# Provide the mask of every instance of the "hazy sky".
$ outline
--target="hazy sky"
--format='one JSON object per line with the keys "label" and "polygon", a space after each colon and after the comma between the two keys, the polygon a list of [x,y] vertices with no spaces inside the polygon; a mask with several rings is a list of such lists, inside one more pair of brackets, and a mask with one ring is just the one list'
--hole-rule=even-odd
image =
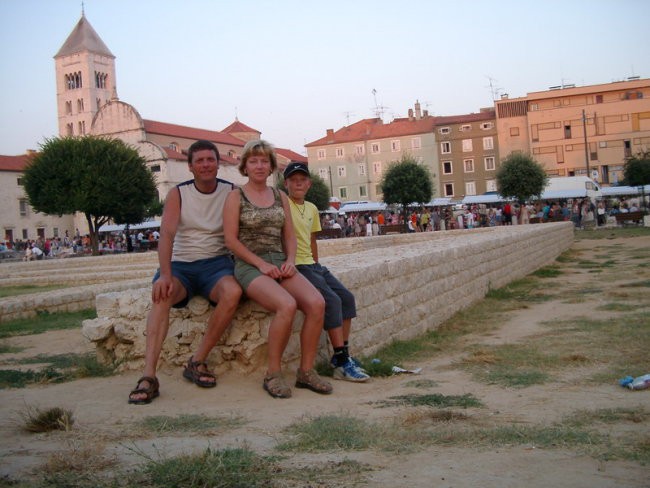
{"label": "hazy sky", "polygon": [[[493,94],[508,93],[511,98],[563,84],[589,85],[625,79],[630,76],[650,77],[650,0],[511,0],[493,1],[471,0],[332,0],[328,1],[292,0],[84,0],[85,16],[115,56],[118,97],[136,108],[143,118],[221,131],[236,118],[261,132],[263,137],[276,145],[304,153],[303,145],[324,136],[327,128],[337,128],[374,115],[376,106],[384,107],[384,121],[404,115],[417,99],[433,115],[452,115],[478,112],[481,107],[492,106]],[[19,155],[58,134],[53,57],[81,17],[81,0],[0,0],[0,155]]]}

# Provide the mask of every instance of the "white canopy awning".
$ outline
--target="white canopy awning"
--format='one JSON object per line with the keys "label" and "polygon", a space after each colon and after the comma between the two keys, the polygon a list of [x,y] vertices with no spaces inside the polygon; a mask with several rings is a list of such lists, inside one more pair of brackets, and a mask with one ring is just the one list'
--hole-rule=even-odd
{"label": "white canopy awning", "polygon": [[469,195],[463,198],[462,203],[466,205],[469,204],[483,204],[503,202],[509,200],[496,193],[490,193],[492,194],[474,195]]}
{"label": "white canopy awning", "polygon": [[364,202],[346,203],[341,206],[338,213],[359,212],[378,211],[382,211],[386,209],[387,205],[382,202],[375,202],[367,201],[369,202]]}
{"label": "white canopy awning", "polygon": [[[129,230],[140,230],[160,227],[160,221],[148,221],[137,224],[129,225]],[[126,228],[124,224],[114,224],[108,225],[109,224],[101,226],[98,232],[115,232],[122,231]]]}
{"label": "white canopy awning", "polygon": [[[603,197],[619,196],[634,195],[641,195],[641,187],[625,186],[614,186],[612,187],[601,187]],[[644,190],[646,194],[650,194],[650,185],[645,185]]]}
{"label": "white canopy awning", "polygon": [[438,197],[440,198],[435,198],[429,202],[424,205],[426,206],[444,206],[451,205],[452,201],[451,197]]}

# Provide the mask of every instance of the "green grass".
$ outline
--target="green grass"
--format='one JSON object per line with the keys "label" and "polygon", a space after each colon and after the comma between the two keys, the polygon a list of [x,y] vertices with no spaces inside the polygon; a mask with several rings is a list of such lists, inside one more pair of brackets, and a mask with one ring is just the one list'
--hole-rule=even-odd
{"label": "green grass", "polygon": [[[650,462],[650,445],[641,427],[621,438],[597,429],[607,415],[587,416],[583,422],[577,424],[573,417],[550,425],[529,425],[513,424],[486,426],[478,424],[467,417],[445,411],[447,421],[432,421],[427,415],[408,416],[406,422],[371,422],[353,417],[328,415],[304,419],[285,428],[287,439],[279,444],[278,450],[295,452],[319,452],[347,450],[369,450],[395,452],[409,452],[427,446],[475,448],[498,448],[524,446],[546,449],[569,449],[593,456],[600,459],[625,459],[645,463]],[[646,422],[648,414],[642,409],[645,413],[636,415],[623,411],[613,415],[609,422]]]}
{"label": "green grass", "polygon": [[76,354],[40,355],[8,363],[29,364],[48,364],[45,368],[37,371],[31,370],[22,370],[4,369],[0,370],[0,389],[11,388],[22,388],[32,384],[47,383],[60,383],[88,377],[102,377],[109,376],[114,373],[114,366],[100,364],[93,353],[80,355]]}
{"label": "green grass", "polygon": [[4,354],[17,353],[22,351],[26,349],[23,347],[11,346],[7,344],[0,344],[0,354]]}
{"label": "green grass", "polygon": [[574,236],[576,241],[585,240],[613,239],[620,238],[630,238],[650,235],[650,228],[639,226],[635,227],[624,227],[601,229],[596,229],[592,231],[586,231],[576,232]]}
{"label": "green grass", "polygon": [[558,276],[563,273],[558,267],[554,266],[547,266],[537,270],[532,273],[532,275],[541,278],[553,278]]}
{"label": "green grass", "polygon": [[33,285],[23,285],[21,286],[8,286],[4,287],[0,286],[0,298],[3,298],[13,296],[17,296],[27,294],[44,292],[48,291],[57,290],[64,288],[60,285],[47,285],[43,286]]}
{"label": "green grass", "polygon": [[437,393],[433,394],[418,395],[414,394],[392,396],[385,400],[378,403],[382,406],[394,406],[403,405],[416,407],[421,406],[440,408],[456,407],[467,408],[484,406],[483,403],[471,394],[459,395],[444,395]]}
{"label": "green grass", "polygon": [[244,424],[244,420],[242,418],[230,416],[216,417],[209,417],[204,415],[194,414],[185,414],[174,417],[166,416],[152,416],[144,418],[139,425],[147,431],[157,434],[199,433],[204,434],[217,430],[230,429],[238,427]]}
{"label": "green grass", "polygon": [[76,312],[60,313],[48,313],[42,312],[37,314],[37,316],[32,318],[9,321],[0,324],[0,338],[12,337],[13,336],[38,334],[53,330],[73,329],[77,328],[81,329],[81,324],[83,320],[96,318],[96,312],[94,308]]}

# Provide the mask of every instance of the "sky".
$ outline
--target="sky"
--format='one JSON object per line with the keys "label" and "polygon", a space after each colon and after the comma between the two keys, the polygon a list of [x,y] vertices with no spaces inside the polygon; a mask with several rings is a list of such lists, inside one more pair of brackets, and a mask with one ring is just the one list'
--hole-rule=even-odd
{"label": "sky", "polygon": [[[385,122],[406,116],[417,100],[431,115],[456,115],[477,112],[505,93],[514,98],[562,84],[589,85],[619,81],[631,76],[650,78],[650,0],[499,0],[392,0],[83,0],[84,15],[116,58],[116,80],[119,99],[134,106],[144,119],[220,131],[236,120],[262,132],[262,137],[275,145],[306,155],[304,145],[324,137],[326,132],[380,114]],[[44,140],[58,135],[54,57],[78,21],[82,11],[82,0],[0,0],[0,155],[18,155],[40,147]]]}

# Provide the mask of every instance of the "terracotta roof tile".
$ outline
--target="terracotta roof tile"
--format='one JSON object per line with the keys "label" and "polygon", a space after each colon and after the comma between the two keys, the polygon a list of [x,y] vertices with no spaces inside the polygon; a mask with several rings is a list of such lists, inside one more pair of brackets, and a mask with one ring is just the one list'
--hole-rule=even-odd
{"label": "terracotta roof tile", "polygon": [[242,123],[238,120],[235,120],[234,122],[222,130],[221,132],[227,133],[229,134],[243,132],[250,132],[258,134],[261,134],[261,132],[246,125]]}
{"label": "terracotta roof tile", "polygon": [[302,162],[306,164],[308,163],[307,157],[293,151],[289,149],[280,148],[276,148],[276,153],[281,156],[287,159],[291,162]]}
{"label": "terracotta roof tile", "polygon": [[349,126],[344,127],[320,139],[307,144],[304,146],[309,147],[322,145],[389,138],[420,134],[432,132],[435,126],[435,118],[428,116],[418,120],[405,118],[397,119],[385,125],[379,118],[364,119]]}
{"label": "terracotta roof tile", "polygon": [[212,142],[231,145],[240,147],[244,147],[244,141],[229,134],[221,132],[189,127],[150,120],[143,120],[145,131],[149,133],[173,136],[180,138],[200,140],[199,139],[208,140]]}
{"label": "terracotta roof tile", "polygon": [[406,118],[398,118],[389,123],[385,124],[378,118],[363,119],[351,125],[329,133],[325,137],[304,145],[310,147],[332,144],[338,144],[361,141],[382,139],[429,133],[433,132],[436,126],[457,123],[471,122],[495,119],[495,110],[488,110],[483,112],[462,115],[444,116],[426,116],[418,120]]}
{"label": "terracotta roof tile", "polygon": [[8,156],[0,155],[0,171],[6,171],[23,172],[30,160],[33,155],[26,154],[24,155],[12,156]]}

